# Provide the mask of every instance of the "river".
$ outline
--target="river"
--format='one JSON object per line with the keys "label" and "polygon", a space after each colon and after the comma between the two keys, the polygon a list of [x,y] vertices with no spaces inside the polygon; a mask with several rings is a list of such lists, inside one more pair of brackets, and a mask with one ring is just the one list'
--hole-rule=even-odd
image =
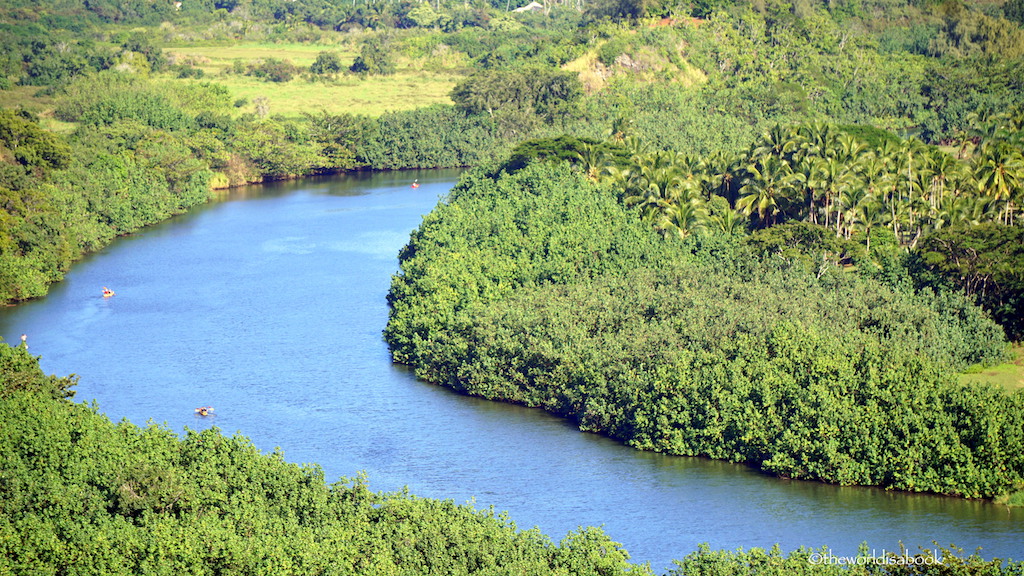
{"label": "river", "polygon": [[[0,311],[0,337],[15,343],[22,332],[47,373],[80,375],[76,401],[97,401],[103,414],[143,425],[151,420],[177,431],[217,426],[227,434],[243,434],[265,452],[280,447],[288,461],[321,464],[330,481],[367,471],[372,490],[399,490],[507,511],[520,528],[538,527],[555,541],[580,526],[600,525],[639,562],[648,562],[659,573],[706,541],[712,548],[829,546],[835,555],[854,555],[862,542],[877,552],[954,544],[987,557],[1024,559],[1024,511],[982,502],[776,479],[740,465],[638,452],[535,410],[470,398],[416,380],[406,368],[392,364],[380,333],[387,320],[386,295],[398,252],[421,219],[454,184],[456,172],[359,174],[233,190],[225,199],[120,240],[76,265],[46,298]],[[214,417],[199,418],[193,408],[213,405]],[[117,296],[102,299],[101,287],[113,288]]]}

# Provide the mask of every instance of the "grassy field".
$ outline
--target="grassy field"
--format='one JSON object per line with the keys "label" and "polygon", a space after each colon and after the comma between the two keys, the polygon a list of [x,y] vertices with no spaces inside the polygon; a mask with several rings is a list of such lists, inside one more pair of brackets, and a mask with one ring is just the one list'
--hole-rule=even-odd
{"label": "grassy field", "polygon": [[[285,59],[300,67],[309,68],[321,51],[334,51],[345,67],[350,66],[357,53],[337,46],[301,44],[238,44],[227,46],[195,46],[164,49],[173,59],[191,61],[206,74],[201,80],[180,80],[168,72],[161,77],[170,82],[213,82],[226,86],[235,100],[245,99],[248,103],[237,112],[255,112],[254,98],[267,97],[270,114],[299,119],[303,112],[316,113],[322,110],[332,113],[350,113],[376,117],[386,112],[409,110],[437,103],[451,103],[449,93],[462,76],[454,72],[426,72],[422,62],[399,61],[396,74],[389,76],[362,77],[341,73],[333,79],[313,82],[298,76],[286,83],[268,82],[249,76],[228,73],[234,61],[239,60],[244,64],[263,58]],[[53,98],[38,95],[39,87],[17,86],[9,90],[0,91],[0,108],[24,108],[40,115],[44,127],[56,131],[74,130],[74,124],[62,123],[53,117]]]}
{"label": "grassy field", "polygon": [[298,44],[238,44],[230,46],[195,46],[165,49],[178,60],[189,61],[206,72],[202,81],[212,81],[226,86],[235,99],[247,99],[249,104],[241,108],[242,112],[254,112],[253,99],[262,96],[268,98],[270,113],[292,118],[300,117],[303,112],[315,113],[323,109],[331,113],[348,113],[378,116],[384,112],[414,109],[437,103],[450,103],[449,93],[462,76],[452,73],[425,72],[412,63],[399,61],[396,74],[390,76],[362,78],[341,73],[333,80],[311,82],[300,77],[284,83],[266,82],[253,77],[228,73],[236,60],[246,64],[265,57],[286,60],[307,69],[321,51],[335,52],[347,68],[353,61],[357,53],[337,46]]}
{"label": "grassy field", "polygon": [[314,44],[236,43],[229,45],[193,46],[183,47],[168,47],[163,50],[173,61],[191,60],[197,68],[201,68],[208,74],[218,75],[230,67],[236,59],[246,62],[267,58],[275,58],[289,61],[301,67],[309,67],[321,51],[335,52],[341,60],[350,64],[355,59],[356,53],[338,46],[327,46]]}
{"label": "grassy field", "polygon": [[378,116],[384,112],[414,109],[437,103],[451,103],[449,94],[457,79],[416,72],[412,73],[398,73],[392,76],[361,79],[355,76],[341,75],[336,81],[320,82],[311,82],[298,78],[286,83],[265,82],[249,76],[230,76],[207,79],[226,86],[235,99],[244,98],[249,102],[240,111],[255,112],[253,100],[260,96],[268,98],[270,114],[278,114],[291,118],[300,117],[302,112],[318,113],[322,109],[334,114],[344,112],[373,116]]}
{"label": "grassy field", "polygon": [[1014,344],[1012,351],[1014,358],[1009,362],[995,366],[982,369],[976,372],[967,373],[960,376],[960,381],[964,383],[983,383],[996,384],[1008,391],[1024,389],[1024,344]]}
{"label": "grassy field", "polygon": [[43,88],[36,86],[15,86],[8,90],[0,90],[0,108],[9,109],[24,109],[38,115],[40,119],[40,124],[46,129],[58,132],[69,132],[75,129],[76,124],[63,122],[56,119],[53,114],[55,105],[52,97],[37,95]]}

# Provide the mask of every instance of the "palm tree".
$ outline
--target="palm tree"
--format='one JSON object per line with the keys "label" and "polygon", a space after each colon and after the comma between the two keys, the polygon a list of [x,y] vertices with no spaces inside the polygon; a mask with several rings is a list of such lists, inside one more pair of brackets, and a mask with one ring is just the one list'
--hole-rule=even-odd
{"label": "palm tree", "polygon": [[840,133],[836,139],[836,146],[830,149],[837,154],[839,159],[844,162],[850,163],[858,161],[863,155],[867,153],[868,145],[863,141],[848,133]]}
{"label": "palm tree", "polygon": [[816,157],[824,157],[828,155],[833,154],[838,146],[838,137],[832,125],[824,122],[816,122],[799,127],[797,133],[803,140],[797,145],[801,152],[801,158],[805,158],[809,156]]}
{"label": "palm tree", "polygon": [[702,231],[707,225],[708,213],[703,203],[699,198],[688,201],[670,203],[663,208],[654,227],[664,234],[674,231],[683,240],[692,233]]}
{"label": "palm tree", "polygon": [[817,224],[817,208],[816,203],[822,192],[822,180],[818,178],[820,174],[819,165],[824,159],[820,157],[810,156],[805,156],[795,161],[792,169],[795,192],[800,198],[801,204],[806,210],[806,216],[813,224]]}
{"label": "palm tree", "polygon": [[857,218],[857,207],[864,202],[876,201],[878,200],[863,187],[848,187],[841,193],[837,207],[841,210],[841,214],[837,214],[837,228],[845,238],[849,239],[854,229]]}
{"label": "palm tree", "polygon": [[858,184],[857,172],[863,166],[858,162],[848,162],[836,157],[826,157],[816,161],[817,181],[822,190],[824,200],[825,226],[832,227],[833,206],[834,206],[836,235],[840,235],[840,196],[845,190]]}
{"label": "palm tree", "polygon": [[604,168],[608,165],[608,156],[607,152],[598,148],[598,146],[591,144],[584,144],[581,150],[575,154],[581,162],[587,178],[592,181],[597,181]]}
{"label": "palm tree", "polygon": [[937,208],[936,213],[932,220],[933,229],[937,230],[947,226],[959,223],[967,223],[973,225],[980,224],[983,220],[978,218],[984,216],[992,203],[991,198],[971,196],[956,196],[950,195],[944,197],[940,202]]}
{"label": "palm tree", "polygon": [[1009,119],[1000,114],[995,112],[989,107],[967,114],[966,121],[970,127],[969,130],[970,135],[977,139],[980,147],[1002,139],[1001,128],[1003,126],[1004,120]]}
{"label": "palm tree", "polygon": [[790,154],[797,149],[798,144],[796,138],[796,132],[792,129],[787,129],[778,124],[776,124],[769,129],[761,134],[752,147],[750,155],[753,158],[771,155],[783,160],[788,161]]}
{"label": "palm tree", "polygon": [[791,170],[787,164],[776,156],[770,155],[759,159],[747,167],[748,176],[740,190],[741,196],[736,205],[746,216],[756,212],[760,221],[770,226],[775,224],[779,214],[783,214],[794,190],[794,178]]}
{"label": "palm tree", "polygon": [[716,214],[709,217],[707,227],[731,235],[739,234],[745,230],[748,223],[747,218],[741,213],[735,210],[730,209],[719,214]]}
{"label": "palm tree", "polygon": [[860,230],[864,231],[866,243],[866,254],[870,255],[871,233],[872,228],[885,225],[886,212],[883,206],[872,197],[868,196],[856,204],[852,212],[852,226]]}
{"label": "palm tree", "polygon": [[603,179],[611,183],[613,187],[619,191],[620,198],[624,199],[632,194],[637,186],[637,173],[635,167],[621,167],[613,165],[604,166],[603,173]]}
{"label": "palm tree", "polygon": [[628,135],[622,140],[622,144],[633,157],[644,155],[648,147],[647,142],[634,135]]}
{"label": "palm tree", "polygon": [[635,130],[634,120],[626,115],[620,114],[613,119],[610,127],[605,132],[605,137],[613,142],[622,143],[628,137],[634,134]]}
{"label": "palm tree", "polygon": [[731,206],[736,204],[738,188],[737,184],[739,180],[738,175],[741,170],[742,158],[719,150],[702,159],[702,170],[706,178],[705,182],[708,186],[709,191],[725,198]]}
{"label": "palm tree", "polygon": [[928,190],[928,199],[930,207],[933,211],[942,203],[950,184],[957,181],[964,174],[964,164],[958,161],[951,155],[935,150],[932,155],[930,161],[931,180]]}
{"label": "palm tree", "polygon": [[1020,105],[1006,113],[1007,117],[1005,127],[1007,134],[1007,142],[1018,147],[1024,146],[1024,105]]}
{"label": "palm tree", "polygon": [[1001,142],[991,145],[983,146],[979,155],[975,157],[974,171],[980,192],[997,200],[1005,200],[1005,210],[1002,219],[1009,226],[1012,222],[1012,214],[1014,198],[1020,194],[1020,189],[1024,184],[1024,157],[1020,151],[1006,143]]}
{"label": "palm tree", "polygon": [[953,134],[954,140],[958,143],[957,150],[957,154],[956,159],[961,160],[966,157],[966,152],[969,144],[973,144],[973,139],[967,130],[956,129]]}
{"label": "palm tree", "polygon": [[674,190],[682,185],[683,181],[674,162],[675,156],[672,152],[658,151],[644,156],[634,157],[637,176],[634,187],[630,190],[625,198],[626,205],[639,205],[645,217],[652,217],[659,212],[663,203],[670,202],[676,194]]}

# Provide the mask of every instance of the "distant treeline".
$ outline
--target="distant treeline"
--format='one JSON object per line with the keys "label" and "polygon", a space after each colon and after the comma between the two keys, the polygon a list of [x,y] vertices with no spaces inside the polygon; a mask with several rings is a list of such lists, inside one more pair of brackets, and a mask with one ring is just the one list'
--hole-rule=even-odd
{"label": "distant treeline", "polygon": [[[722,146],[722,140],[740,144],[773,123],[791,124],[815,120],[873,125],[900,133],[914,133],[929,144],[954,139],[971,128],[970,115],[998,112],[1022,103],[1024,91],[1024,0],[993,4],[891,0],[851,1],[705,0],[685,3],[620,0],[551,3],[543,13],[512,14],[505,11],[520,2],[438,2],[431,5],[401,1],[364,3],[315,0],[190,1],[177,10],[170,0],[127,2],[44,2],[20,0],[4,6],[5,23],[0,25],[0,83],[45,86],[64,84],[76,76],[109,68],[147,72],[173,70],[185,79],[202,72],[186,62],[172,64],[157,48],[168,44],[198,42],[317,42],[356,50],[362,64],[324,60],[306,70],[278,61],[272,69],[256,70],[270,62],[240,64],[240,71],[275,81],[328,81],[334,73],[391,74],[399,57],[424,63],[424,69],[465,74],[522,70],[573,71],[587,94],[569,116],[593,137],[616,116],[634,118],[648,140],[657,137],[659,147],[704,154]],[[508,112],[511,88],[492,85],[503,92],[502,114]],[[147,10],[163,11],[158,20],[138,14]],[[336,32],[354,29],[372,31],[349,35]],[[724,132],[742,130],[735,140]]]}
{"label": "distant treeline", "polygon": [[[1006,348],[1003,330],[958,292],[914,289],[912,284],[876,278],[870,259],[862,262],[863,273],[848,272],[811,233],[789,245],[783,234],[795,225],[781,225],[753,235],[719,233],[662,236],[621,203],[615,188],[595,186],[563,164],[532,164],[511,174],[468,175],[424,221],[400,255],[401,273],[394,278],[389,298],[391,313],[386,335],[396,361],[413,365],[419,377],[470,394],[540,407],[640,449],[745,462],[780,476],[981,498],[1012,497],[1018,504],[1024,487],[1024,393],[1008,394],[999,389],[957,384],[955,374],[971,364],[1003,360]],[[819,226],[801,224],[827,241],[835,232]],[[783,254],[765,247],[790,246]]]}

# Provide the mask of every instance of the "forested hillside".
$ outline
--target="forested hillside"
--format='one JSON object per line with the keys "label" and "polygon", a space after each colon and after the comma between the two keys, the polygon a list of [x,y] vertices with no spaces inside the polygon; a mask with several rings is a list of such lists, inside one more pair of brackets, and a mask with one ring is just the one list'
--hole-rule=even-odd
{"label": "forested hillside", "polygon": [[[0,103],[8,109],[0,137],[0,187],[5,223],[0,234],[0,300],[17,301],[42,295],[75,259],[126,233],[207,200],[209,188],[344,170],[468,166],[500,162],[522,140],[571,134],[594,142],[628,140],[625,158],[662,149],[713,165],[731,208],[743,213],[758,205],[752,228],[803,216],[855,235],[854,212],[915,245],[936,228],[963,221],[1012,223],[1019,217],[1022,170],[1020,139],[1024,43],[1021,0],[989,3],[906,1],[673,1],[603,0],[547,3],[542,10],[513,12],[522,2],[325,2],[321,0],[141,1],[13,0],[0,7]],[[833,140],[809,149],[746,150],[751,141],[772,130],[787,140],[789,126],[827,125],[890,140],[889,148],[841,151]],[[989,309],[1011,317],[1020,280],[1003,275]],[[782,179],[778,209],[754,191],[766,176]],[[905,182],[850,183],[884,173],[906,175]],[[905,198],[910,208],[897,213],[891,198]],[[862,151],[887,168],[865,166]],[[346,95],[382,87],[350,101]],[[967,195],[989,203],[960,201]]]}

